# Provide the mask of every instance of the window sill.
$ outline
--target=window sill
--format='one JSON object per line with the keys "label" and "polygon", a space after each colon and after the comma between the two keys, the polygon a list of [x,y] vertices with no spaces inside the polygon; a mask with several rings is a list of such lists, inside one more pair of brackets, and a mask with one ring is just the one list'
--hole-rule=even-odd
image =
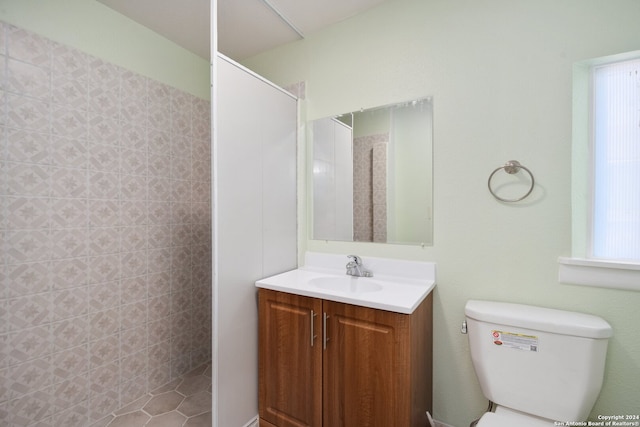
{"label": "window sill", "polygon": [[640,291],[640,264],[636,263],[629,263],[566,257],[560,257],[558,261],[559,263],[559,282],[564,283],[597,287]]}

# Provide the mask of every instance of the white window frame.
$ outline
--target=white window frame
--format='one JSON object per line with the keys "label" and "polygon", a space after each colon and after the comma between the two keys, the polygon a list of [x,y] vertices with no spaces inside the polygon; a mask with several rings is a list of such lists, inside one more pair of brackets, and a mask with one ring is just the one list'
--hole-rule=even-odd
{"label": "white window frame", "polygon": [[640,51],[583,61],[574,65],[573,76],[572,183],[572,248],[571,257],[559,257],[559,282],[564,283],[610,288],[640,291],[640,262],[596,259],[591,256],[592,210],[592,189],[593,185],[592,172],[593,166],[591,132],[592,121],[591,112],[592,70],[595,66],[640,58]]}

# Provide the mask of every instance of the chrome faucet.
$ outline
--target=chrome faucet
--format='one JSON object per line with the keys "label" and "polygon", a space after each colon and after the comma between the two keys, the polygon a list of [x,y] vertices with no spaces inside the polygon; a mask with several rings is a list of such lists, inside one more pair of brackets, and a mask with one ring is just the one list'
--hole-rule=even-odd
{"label": "chrome faucet", "polygon": [[347,258],[351,260],[346,264],[346,274],[357,277],[371,277],[373,276],[372,272],[362,267],[362,261],[360,257],[356,255],[348,255]]}

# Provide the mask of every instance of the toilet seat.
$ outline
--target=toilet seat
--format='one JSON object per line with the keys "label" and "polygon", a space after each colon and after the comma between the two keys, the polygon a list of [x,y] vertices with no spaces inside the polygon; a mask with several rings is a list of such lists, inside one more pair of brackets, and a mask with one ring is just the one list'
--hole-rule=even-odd
{"label": "toilet seat", "polygon": [[476,425],[476,427],[512,427],[516,426],[521,427],[548,427],[556,425],[554,421],[541,418],[532,415],[528,415],[521,412],[515,411],[502,407],[498,406],[494,412],[487,412],[482,416]]}

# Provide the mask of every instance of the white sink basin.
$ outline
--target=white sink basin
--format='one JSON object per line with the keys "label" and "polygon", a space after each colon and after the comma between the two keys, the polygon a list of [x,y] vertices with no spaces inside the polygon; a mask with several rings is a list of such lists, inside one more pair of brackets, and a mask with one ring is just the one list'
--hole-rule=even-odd
{"label": "white sink basin", "polygon": [[375,275],[371,277],[355,277],[345,274],[345,266],[348,261],[347,255],[313,253],[308,251],[305,256],[306,266],[256,281],[256,287],[303,296],[406,314],[411,314],[435,287],[435,263],[377,258],[363,258],[363,265]]}
{"label": "white sink basin", "polygon": [[311,279],[307,282],[310,286],[333,291],[351,293],[363,293],[379,291],[383,289],[383,285],[369,278],[346,276],[325,276]]}

